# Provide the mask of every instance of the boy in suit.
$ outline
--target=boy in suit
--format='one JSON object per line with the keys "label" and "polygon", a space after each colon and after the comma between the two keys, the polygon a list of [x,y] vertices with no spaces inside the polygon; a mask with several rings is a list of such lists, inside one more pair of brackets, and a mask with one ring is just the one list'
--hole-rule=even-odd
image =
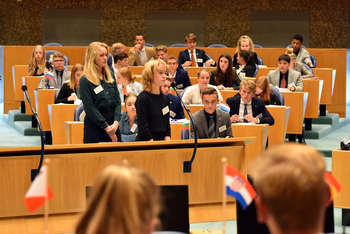
{"label": "boy in suit", "polygon": [[298,34],[297,34],[293,36],[292,42],[293,52],[297,57],[296,61],[299,62],[307,64],[309,67],[313,67],[312,61],[311,61],[310,57],[310,53],[306,50],[300,47],[303,45],[303,39],[302,35]]}
{"label": "boy in suit", "polygon": [[185,39],[185,43],[188,48],[189,49],[180,52],[179,59],[180,63],[185,67],[189,66],[196,67],[203,67],[203,63],[204,64],[208,67],[213,66],[215,66],[215,62],[214,59],[204,52],[204,50],[196,49],[195,48],[197,44],[196,40],[196,36],[192,33],[187,35]]}
{"label": "boy in suit", "polygon": [[153,58],[154,59],[158,59],[158,58],[154,49],[150,47],[144,46],[145,41],[143,35],[138,33],[135,37],[135,46],[129,50],[129,65],[132,66],[144,66],[147,62]]}
{"label": "boy in suit", "polygon": [[178,89],[183,89],[187,87],[192,85],[189,78],[187,71],[181,68],[179,68],[178,64],[177,60],[178,61],[177,57],[175,55],[171,55],[167,57],[167,59],[166,63],[167,63],[169,67],[169,71],[168,75],[172,80],[173,83],[175,80]]}
{"label": "boy in suit", "polygon": [[[211,87],[206,87],[202,93],[202,101],[204,108],[197,112],[193,114],[193,117],[197,127],[198,135],[198,139],[209,138],[231,138],[233,137],[232,133],[230,117],[228,113],[220,109],[216,108],[216,106],[219,102],[217,90]],[[194,130],[192,125],[190,129],[192,140],[194,137]]]}
{"label": "boy in suit", "polygon": [[167,76],[164,85],[162,86],[162,90],[165,95],[169,98],[170,102],[170,117],[173,119],[181,119],[185,118],[185,116],[183,108],[180,101],[179,97],[176,96],[170,93],[169,94],[170,90],[172,81],[172,79],[168,77]]}
{"label": "boy in suit", "polygon": [[289,69],[290,61],[290,56],[286,54],[283,54],[279,57],[278,62],[278,69],[273,71],[270,71],[268,74],[267,79],[271,85],[280,87],[281,88],[286,88],[291,91],[298,91],[303,92],[303,84],[301,76],[301,73],[294,70]]}
{"label": "boy in suit", "polygon": [[274,119],[266,108],[265,106],[265,102],[261,99],[254,97],[256,89],[256,83],[250,80],[243,80],[240,85],[239,95],[235,95],[234,97],[228,98],[226,102],[230,107],[230,116],[232,123],[243,122],[251,122],[259,124],[264,124],[266,123],[270,125],[274,125]]}

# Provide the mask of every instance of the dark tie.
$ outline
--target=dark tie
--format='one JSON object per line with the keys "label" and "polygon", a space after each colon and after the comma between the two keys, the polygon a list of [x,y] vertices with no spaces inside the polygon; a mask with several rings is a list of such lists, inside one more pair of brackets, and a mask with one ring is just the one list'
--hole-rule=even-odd
{"label": "dark tie", "polygon": [[194,55],[193,51],[191,51],[191,57],[192,67],[196,67],[197,66]]}
{"label": "dark tie", "polygon": [[286,82],[285,75],[283,75],[282,78],[280,88],[286,88]]}
{"label": "dark tie", "polygon": [[214,121],[213,118],[215,116],[208,116],[210,117],[209,124],[209,128],[208,130],[209,134],[209,138],[216,138],[216,134]]}
{"label": "dark tie", "polygon": [[[244,116],[246,116],[248,114],[247,109],[247,104],[243,104],[245,105],[244,110]],[[248,122],[245,118],[244,121],[244,122]]]}
{"label": "dark tie", "polygon": [[58,72],[57,82],[58,84],[58,88],[59,90],[62,86],[62,72]]}

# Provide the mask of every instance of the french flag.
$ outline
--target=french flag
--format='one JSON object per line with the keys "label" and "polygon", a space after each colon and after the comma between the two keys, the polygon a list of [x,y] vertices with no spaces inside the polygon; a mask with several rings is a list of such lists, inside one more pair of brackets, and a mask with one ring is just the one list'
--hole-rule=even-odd
{"label": "french flag", "polygon": [[227,195],[233,196],[240,204],[244,210],[249,206],[256,196],[256,193],[252,186],[238,170],[231,166],[227,165],[226,164],[225,181]]}
{"label": "french flag", "polygon": [[48,71],[45,71],[44,74],[44,78],[46,78],[52,80],[53,78],[53,73]]}
{"label": "french flag", "polygon": [[222,110],[226,111],[226,112],[230,113],[230,106],[225,102],[221,100],[219,104],[219,108]]}

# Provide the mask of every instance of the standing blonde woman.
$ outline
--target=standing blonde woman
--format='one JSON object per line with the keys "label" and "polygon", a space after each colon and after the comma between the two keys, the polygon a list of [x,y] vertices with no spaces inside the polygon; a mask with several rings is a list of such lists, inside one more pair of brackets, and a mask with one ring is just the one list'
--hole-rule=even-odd
{"label": "standing blonde woman", "polygon": [[170,111],[169,107],[170,103],[169,98],[163,93],[161,88],[165,83],[168,66],[163,60],[154,60],[146,63],[143,70],[141,82],[144,90],[139,95],[136,102],[136,108],[139,126],[138,127],[139,132],[136,138],[137,141],[169,140],[171,135],[170,130],[170,124],[169,120],[170,116]]}
{"label": "standing blonde woman", "polygon": [[84,73],[79,82],[80,84],[81,98],[83,102],[86,115],[84,121],[84,143],[112,142],[120,141],[121,139],[119,128],[119,123],[121,116],[121,104],[117,85],[114,78],[114,74],[110,72],[107,64],[108,52],[108,46],[104,43],[98,42],[94,42],[89,45],[86,52],[85,59]]}
{"label": "standing blonde woman", "polygon": [[149,234],[154,231],[157,222],[157,218],[159,210],[159,194],[158,189],[151,177],[140,168],[125,162],[108,166],[102,172],[99,176],[92,190],[87,209],[80,220],[76,229],[76,234],[116,234]]}
{"label": "standing blonde woman", "polygon": [[52,70],[52,67],[51,63],[46,60],[46,55],[45,50],[42,45],[38,45],[33,48],[33,49],[31,57],[29,64],[28,71],[29,76],[40,76],[44,75],[44,71],[47,70]]}
{"label": "standing blonde woman", "polygon": [[258,59],[257,55],[254,51],[254,44],[252,40],[249,36],[245,35],[239,38],[237,45],[236,52],[233,57],[233,67],[236,67],[239,62],[237,59],[238,53],[244,50],[247,51],[251,52],[254,59],[253,58],[253,63],[258,64]]}

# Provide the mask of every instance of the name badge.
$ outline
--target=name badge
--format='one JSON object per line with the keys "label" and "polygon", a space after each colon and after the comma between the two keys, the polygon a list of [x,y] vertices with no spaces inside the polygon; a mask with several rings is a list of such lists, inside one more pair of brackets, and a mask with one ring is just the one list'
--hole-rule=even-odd
{"label": "name badge", "polygon": [[134,133],[138,125],[134,123],[132,127],[131,128],[131,132],[133,132]]}
{"label": "name badge", "polygon": [[176,113],[171,110],[170,111],[170,115],[173,119],[176,115]]}
{"label": "name badge", "polygon": [[226,128],[227,130],[226,125],[222,125],[224,126],[219,127],[219,132],[222,132],[226,130]]}
{"label": "name badge", "polygon": [[132,92],[132,88],[131,84],[130,84],[126,86],[126,90],[128,94],[129,93]]}
{"label": "name badge", "polygon": [[241,77],[246,77],[246,73],[242,72],[240,74]]}
{"label": "name badge", "polygon": [[183,84],[179,84],[178,86],[177,84],[177,88],[180,88],[178,89],[183,88]]}
{"label": "name badge", "polygon": [[163,115],[167,115],[165,114],[169,113],[169,106],[167,106],[162,109]]}
{"label": "name badge", "polygon": [[197,58],[197,63],[203,63],[203,59],[201,58]]}
{"label": "name badge", "polygon": [[101,85],[97,86],[94,90],[95,94],[97,94],[101,92],[102,90],[103,92],[103,89]]}

